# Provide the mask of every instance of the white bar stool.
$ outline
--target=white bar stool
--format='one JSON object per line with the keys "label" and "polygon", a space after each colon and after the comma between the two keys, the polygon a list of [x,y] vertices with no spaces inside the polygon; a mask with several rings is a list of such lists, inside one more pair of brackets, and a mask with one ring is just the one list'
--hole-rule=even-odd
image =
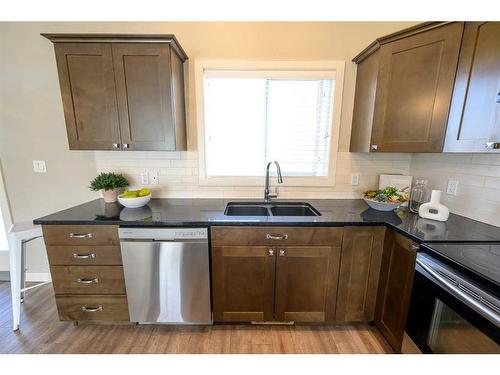
{"label": "white bar stool", "polygon": [[25,244],[37,238],[43,237],[41,226],[35,225],[31,222],[25,222],[21,223],[16,223],[11,226],[8,233],[9,258],[11,290],[12,298],[13,328],[14,332],[19,329],[20,319],[20,312],[21,303],[24,299],[24,292],[34,288],[51,282],[49,281],[40,283],[30,287],[26,288],[25,283]]}

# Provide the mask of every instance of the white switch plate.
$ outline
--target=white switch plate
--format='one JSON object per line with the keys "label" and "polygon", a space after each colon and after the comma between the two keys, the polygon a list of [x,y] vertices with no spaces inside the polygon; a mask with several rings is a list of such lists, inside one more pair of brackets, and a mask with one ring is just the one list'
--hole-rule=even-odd
{"label": "white switch plate", "polygon": [[148,173],[141,173],[141,184],[144,185],[148,185],[149,183],[149,178]]}
{"label": "white switch plate", "polygon": [[446,192],[448,195],[452,195],[456,196],[457,194],[458,187],[459,183],[459,181],[455,180],[448,180],[448,183]]}
{"label": "white switch plate", "polygon": [[45,173],[47,172],[45,160],[33,160],[33,169],[35,173]]}
{"label": "white switch plate", "polygon": [[150,183],[153,185],[159,184],[159,172],[151,172],[149,175]]}
{"label": "white switch plate", "polygon": [[359,173],[355,173],[351,174],[351,185],[355,186],[359,185]]}

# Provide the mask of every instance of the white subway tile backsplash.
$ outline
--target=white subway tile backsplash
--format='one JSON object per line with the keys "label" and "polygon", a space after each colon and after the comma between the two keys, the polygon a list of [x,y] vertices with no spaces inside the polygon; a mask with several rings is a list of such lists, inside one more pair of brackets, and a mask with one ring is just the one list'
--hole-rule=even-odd
{"label": "white subway tile backsplash", "polygon": [[410,175],[427,178],[431,189],[446,190],[448,180],[459,180],[457,196],[443,194],[443,203],[449,207],[452,212],[500,227],[500,154],[413,154],[410,166]]}
{"label": "white subway tile backsplash", "polygon": [[[115,171],[125,174],[135,186],[140,183],[140,174],[146,172],[160,171],[160,182],[154,196],[163,197],[182,197],[182,192],[185,192],[185,197],[242,198],[252,198],[260,199],[262,195],[262,187],[248,186],[234,186],[212,187],[198,186],[198,155],[197,151],[179,152],[95,152],[97,171]],[[336,184],[334,187],[279,187],[280,197],[301,198],[346,198],[359,197],[361,192],[370,188],[375,188],[378,184],[378,176],[382,173],[395,173],[408,174],[410,165],[411,155],[407,154],[373,154],[338,152]],[[356,186],[351,186],[351,173],[360,173],[360,183]]]}

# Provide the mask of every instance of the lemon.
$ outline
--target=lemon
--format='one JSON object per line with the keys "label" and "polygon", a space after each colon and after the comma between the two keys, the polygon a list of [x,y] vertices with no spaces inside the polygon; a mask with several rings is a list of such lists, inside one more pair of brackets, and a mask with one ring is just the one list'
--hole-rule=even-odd
{"label": "lemon", "polygon": [[146,188],[142,188],[138,193],[138,196],[141,197],[147,196],[151,193],[150,190]]}

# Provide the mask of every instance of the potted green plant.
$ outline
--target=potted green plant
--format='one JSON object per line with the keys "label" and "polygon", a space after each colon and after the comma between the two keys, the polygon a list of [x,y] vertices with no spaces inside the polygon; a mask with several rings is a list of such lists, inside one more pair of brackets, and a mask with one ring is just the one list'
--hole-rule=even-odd
{"label": "potted green plant", "polygon": [[109,173],[101,173],[91,181],[89,188],[93,191],[102,191],[103,198],[106,203],[112,203],[117,201],[117,196],[120,190],[128,186],[129,184],[128,180],[121,174]]}

